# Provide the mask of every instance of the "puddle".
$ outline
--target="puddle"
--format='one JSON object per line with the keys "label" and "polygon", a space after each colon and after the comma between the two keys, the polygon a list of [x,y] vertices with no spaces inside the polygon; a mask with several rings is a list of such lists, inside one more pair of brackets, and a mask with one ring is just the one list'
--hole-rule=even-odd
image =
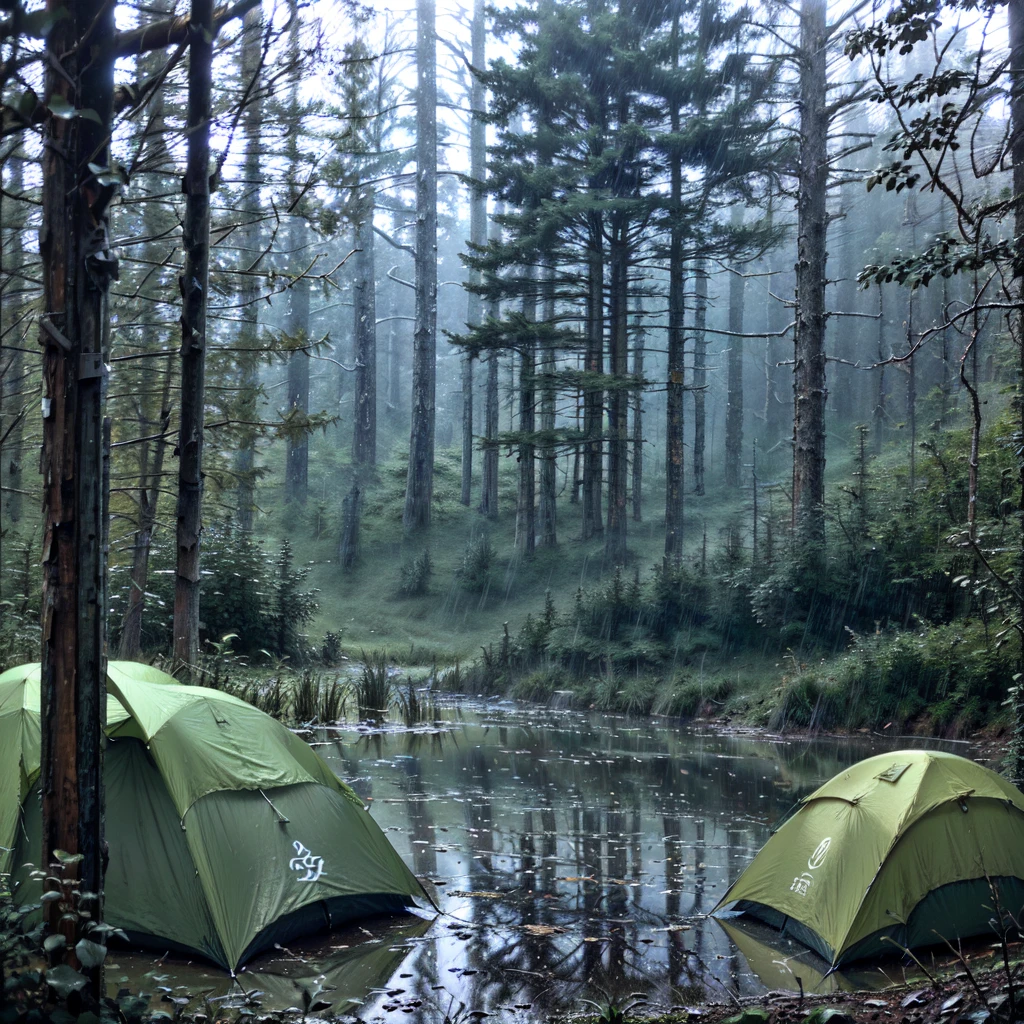
{"label": "puddle", "polygon": [[[777,989],[881,988],[905,979],[899,964],[823,978],[828,967],[795,944],[780,943],[767,929],[752,933],[705,918],[793,803],[848,765],[894,745],[876,738],[775,739],[763,736],[712,733],[667,722],[503,704],[452,704],[441,709],[438,722],[414,730],[334,728],[307,737],[340,777],[351,783],[415,874],[433,881],[442,913],[433,919],[376,920],[255,960],[238,978],[251,1006],[264,1010],[303,1006],[303,996],[365,1020],[441,1020],[462,1005],[513,1020],[580,1007],[581,997],[601,1002],[640,991],[659,1003],[688,1005]],[[247,998],[224,973],[207,966],[121,953],[107,978],[173,998],[208,995],[241,1006]]]}

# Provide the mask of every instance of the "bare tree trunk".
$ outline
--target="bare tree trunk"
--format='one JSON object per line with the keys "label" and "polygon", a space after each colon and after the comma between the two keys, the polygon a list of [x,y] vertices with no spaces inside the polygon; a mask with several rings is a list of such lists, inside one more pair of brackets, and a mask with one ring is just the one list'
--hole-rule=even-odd
{"label": "bare tree trunk", "polygon": [[[118,657],[132,661],[141,657],[141,636],[147,592],[153,532],[156,524],[172,412],[171,397],[176,355],[157,325],[146,328],[145,349],[155,354],[164,345],[168,348],[158,406],[146,392],[137,398],[139,430],[143,437],[155,433],[152,443],[145,441],[141,443],[137,528],[134,536],[129,591],[119,639]],[[153,175],[147,188],[149,196],[165,194],[169,188],[167,170],[174,166],[166,143],[163,89],[158,89],[148,104],[147,146],[146,161]],[[160,202],[146,201],[142,213],[142,234],[149,239],[162,239],[170,222]],[[140,63],[146,77],[157,74],[163,65],[165,57],[158,53],[147,57]],[[157,263],[164,257],[156,248],[161,243],[153,242],[147,246],[147,255]],[[154,6],[154,12],[162,16],[170,13],[166,1]]]}
{"label": "bare tree trunk", "polygon": [[342,529],[339,545],[339,562],[343,570],[349,570],[354,566],[358,553],[361,504],[361,494],[358,484],[354,483],[343,501]]}
{"label": "bare tree trunk", "polygon": [[133,558],[128,599],[122,623],[118,654],[122,660],[137,660],[141,653],[141,636],[153,532],[157,519],[158,504],[171,415],[171,386],[175,356],[172,350],[168,355],[162,391],[157,436],[153,443],[152,465],[149,464],[148,445],[142,456],[138,501],[139,505],[138,524],[133,543]]}
{"label": "bare tree trunk", "polygon": [[[287,408],[296,429],[289,433],[286,457],[285,501],[305,505],[308,494],[308,469],[309,437],[306,426],[308,420],[310,367],[309,342],[309,280],[303,276],[295,280],[289,290],[288,334],[292,348],[288,363]],[[301,66],[300,25],[298,0],[289,0],[288,8],[291,21],[288,51],[292,66],[288,103],[290,118],[294,127],[287,135],[286,155],[288,166],[291,216],[287,236],[289,245],[291,270],[298,276],[304,268],[304,251],[307,232],[300,208],[303,187],[300,183],[299,121],[301,117],[299,87],[302,73]]]}
{"label": "bare tree trunk", "polygon": [[[835,291],[835,305],[839,312],[854,312],[857,304],[856,274],[858,269],[856,263],[860,255],[854,243],[855,233],[852,214],[856,185],[846,184],[841,188],[841,205],[844,218],[840,226],[840,254],[836,271],[839,278]],[[834,383],[834,416],[839,423],[849,423],[855,415],[859,372],[851,369],[842,362],[834,363],[830,372]],[[843,317],[831,316],[826,327],[832,351],[838,360],[850,362],[856,360],[859,321]]]}
{"label": "bare tree trunk", "polygon": [[[584,412],[583,509],[582,539],[587,540],[602,533],[601,503],[603,468],[603,433],[604,391],[591,380],[585,385],[583,399]],[[604,369],[603,234],[602,216],[599,211],[589,214],[587,262],[587,314],[585,368],[588,375],[601,375]]]}
{"label": "bare tree trunk", "polygon": [[[728,330],[734,335],[729,339],[727,381],[728,390],[725,443],[725,486],[735,489],[740,488],[742,475],[743,425],[744,406],[743,385],[743,339],[737,336],[743,332],[744,313],[745,283],[741,268],[734,268],[729,276],[729,305]],[[733,210],[732,225],[738,228],[743,223],[743,208],[737,205]]]}
{"label": "bare tree trunk", "polygon": [[795,338],[794,384],[793,528],[796,546],[813,559],[818,557],[825,539],[824,506],[826,371],[825,349],[826,215],[828,113],[826,109],[827,71],[826,0],[802,0],[800,23],[800,136],[797,259],[796,270],[797,316]]}
{"label": "bare tree trunk", "polygon": [[356,368],[353,449],[353,462],[360,467],[371,467],[376,463],[377,390],[376,311],[375,288],[376,281],[373,226],[375,199],[372,184],[366,188],[361,206],[359,222],[356,227],[356,247],[357,251],[353,292],[355,359]]}
{"label": "bare tree trunk", "polygon": [[[500,412],[499,379],[500,352],[493,348],[487,355],[487,377],[485,397],[485,437],[487,442],[483,455],[483,467],[480,512],[489,517],[496,517],[499,511],[498,490],[499,451],[497,445],[497,439],[500,428],[499,418]],[[487,317],[497,320],[500,316],[500,300],[492,299],[488,302]],[[501,227],[495,222],[491,223],[491,238],[501,241]],[[503,211],[503,204],[498,204],[495,212],[500,215]]]}
{"label": "bare tree trunk", "polygon": [[[294,416],[296,429],[289,437],[286,457],[285,500],[305,505],[308,495],[309,434],[305,428],[308,419],[310,370],[309,340],[309,316],[310,292],[308,279],[303,278],[296,281],[289,290],[288,334],[294,348],[289,357],[287,382],[289,414]],[[302,249],[305,237],[305,227],[293,222],[291,234],[293,251]]]}
{"label": "bare tree trunk", "polygon": [[[916,290],[912,288],[908,292],[907,303],[906,340],[909,357],[905,365],[908,372],[906,401],[908,423],[910,428],[909,445],[909,496],[912,501],[916,490],[916,457],[917,435],[916,410],[917,396],[917,370],[914,352],[914,327],[916,308],[915,300]],[[910,193],[907,200],[905,221],[910,224],[910,244],[911,252],[917,252],[916,234],[917,224],[920,218],[918,214],[915,193]]]}
{"label": "bare tree trunk", "polygon": [[628,393],[625,388],[628,371],[628,250],[626,219],[620,215],[613,219],[610,244],[609,355],[609,371],[614,380],[608,396],[609,417],[608,504],[605,557],[614,564],[621,564],[626,557],[627,505],[628,412]]}
{"label": "bare tree trunk", "polygon": [[[484,185],[486,177],[486,131],[483,117],[486,112],[486,89],[474,74],[470,96],[471,115],[470,132],[470,174],[475,184],[471,186],[470,201],[470,240],[473,245],[483,247],[487,240],[487,200]],[[463,410],[461,503],[468,507],[472,499],[473,452],[473,364],[474,354],[467,351],[464,356],[462,390]],[[474,68],[483,69],[486,65],[486,17],[484,0],[474,0],[472,30],[472,60]],[[482,323],[483,304],[482,297],[474,291],[468,292],[467,324],[472,327]],[[476,270],[470,270],[470,284],[481,284],[481,273]]]}
{"label": "bare tree trunk", "polygon": [[[3,334],[0,343],[5,347],[0,352],[0,480],[4,488],[0,494],[0,538],[10,525],[20,522],[22,512],[24,420],[26,411],[25,392],[25,362],[23,349],[29,347],[21,340],[26,331],[21,323],[26,311],[26,302],[20,293],[24,286],[20,274],[24,257],[23,233],[25,226],[24,210],[27,204],[15,202],[16,210],[8,225],[11,231],[11,241],[5,254],[4,269],[6,273],[0,298]],[[11,196],[21,196],[24,186],[23,174],[24,158],[16,152],[7,161],[10,172],[6,188]],[[4,589],[0,580],[0,595]]]}
{"label": "bare tree trunk", "polygon": [[[520,438],[518,446],[519,474],[517,500],[516,544],[518,549],[527,556],[535,552],[536,534],[536,474],[534,436],[536,427],[535,418],[536,393],[535,366],[535,338],[524,339],[520,346],[519,405],[518,431]],[[536,320],[536,294],[531,287],[523,299],[523,315],[530,323]],[[527,270],[527,276],[533,275]]]}
{"label": "bare tree trunk", "polygon": [[697,260],[694,266],[695,293],[694,328],[694,364],[693,377],[694,411],[694,443],[693,456],[694,492],[698,495],[705,494],[705,452],[707,360],[706,320],[708,296],[708,284],[705,260]]}
{"label": "bare tree trunk", "polygon": [[[548,340],[542,345],[540,367],[542,378],[540,389],[540,429],[545,439],[541,450],[539,474],[540,482],[539,506],[541,545],[545,547],[555,547],[557,542],[556,495],[557,488],[556,449],[553,441],[556,418],[556,401],[554,380],[555,362],[554,344]],[[555,267],[550,265],[543,268],[543,303],[542,320],[550,326],[555,326]]]}
{"label": "bare tree trunk", "polygon": [[[40,865],[52,879],[55,872],[84,892],[103,894],[103,731],[106,709],[106,555],[104,540],[106,512],[104,420],[109,323],[107,304],[110,282],[118,273],[109,240],[109,204],[115,188],[101,185],[88,165],[108,166],[113,84],[114,5],[101,0],[81,0],[71,5],[49,0],[48,9],[55,15],[46,42],[46,96],[94,115],[68,118],[50,115],[42,158],[42,220],[40,239],[44,314],[39,318],[43,361],[43,496],[41,728],[42,850]],[[77,921],[57,901],[43,903],[46,925],[67,938],[64,956],[74,967]],[[102,968],[87,971],[92,997],[102,995]],[[58,849],[82,857],[82,861],[54,868]],[[89,906],[92,923],[102,919],[102,899]],[[43,888],[60,888],[48,879]]]}
{"label": "bare tree trunk", "polygon": [[[1024,0],[1009,0],[1007,7],[1009,35],[1011,86],[1010,117],[1013,131],[1011,154],[1013,170],[1014,216],[1014,236],[1018,241],[1024,237]],[[1024,298],[1024,260],[1019,252],[1013,270],[1012,288],[1019,306],[1009,314],[1011,335],[1018,348],[1019,367],[1018,390],[1018,415],[1021,433],[1024,437],[1024,315],[1021,303]],[[1015,741],[1010,771],[1019,786],[1024,780],[1024,688],[1018,676],[1018,685],[1012,705],[1015,721]],[[1018,621],[1024,624],[1024,457],[1018,455],[1020,488],[1019,507],[1019,550],[1015,578],[1018,597]],[[1024,627],[1022,627],[1020,660],[1017,671],[1024,671]]]}
{"label": "bare tree trunk", "polygon": [[[766,344],[766,386],[765,419],[769,449],[791,433],[792,425],[792,375],[780,364],[787,360],[785,349],[789,343],[785,338],[769,337]],[[774,334],[784,328],[790,315],[788,308],[778,299],[769,294],[766,299],[766,323],[769,334]],[[770,293],[781,297],[788,287],[787,276],[777,271],[771,271]]]}
{"label": "bare tree trunk", "polygon": [[187,156],[183,190],[186,196],[183,232],[185,267],[180,282],[182,297],[181,399],[177,515],[177,563],[173,629],[175,663],[188,675],[197,663],[199,651],[200,547],[203,485],[202,456],[204,437],[205,362],[207,335],[207,303],[209,276],[210,206],[210,124],[212,105],[213,0],[192,0],[192,33],[190,45],[188,106],[186,122]]}
{"label": "bare tree trunk", "polygon": [[[670,229],[667,342],[666,439],[665,558],[677,565],[681,559],[683,542],[684,488],[684,454],[685,335],[684,328],[685,302],[685,267],[683,247],[683,227],[679,221],[682,193],[682,164],[680,154],[673,154],[670,163],[670,207],[673,218]],[[678,67],[679,51],[679,14],[674,17],[672,32],[672,65]],[[680,131],[680,116],[677,102],[671,102],[671,129],[674,135]]]}
{"label": "bare tree trunk", "polygon": [[882,362],[888,357],[885,353],[886,321],[883,285],[878,286],[879,304],[877,327],[877,362],[881,364],[877,370],[877,389],[873,412],[873,448],[876,455],[880,453],[887,426],[887,368]]}
{"label": "bare tree trunk", "polygon": [[632,473],[632,516],[634,521],[642,522],[643,436],[643,390],[641,383],[644,377],[645,332],[638,314],[635,324],[633,375],[637,383],[633,396]]}
{"label": "bare tree trunk", "polygon": [[403,523],[406,531],[430,526],[433,482],[436,400],[437,229],[437,130],[436,45],[434,0],[417,0],[417,142],[415,274],[416,296],[410,449]]}
{"label": "bare tree trunk", "polygon": [[[235,458],[237,515],[238,526],[243,532],[252,533],[255,505],[255,465],[257,405],[259,354],[259,323],[258,319],[259,281],[256,276],[240,277],[238,346],[239,388],[238,417],[242,422],[238,451]],[[240,211],[242,221],[240,266],[254,270],[259,257],[259,240],[261,160],[260,137],[263,115],[259,83],[253,80],[260,72],[262,33],[262,7],[258,4],[244,19],[241,58],[243,88],[253,82],[253,96],[242,115],[244,146],[243,170],[244,188]]]}

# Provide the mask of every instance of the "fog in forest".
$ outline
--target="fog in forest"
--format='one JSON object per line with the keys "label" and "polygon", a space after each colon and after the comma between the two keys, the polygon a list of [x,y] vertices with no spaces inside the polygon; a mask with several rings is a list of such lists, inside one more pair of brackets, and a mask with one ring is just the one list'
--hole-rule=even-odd
{"label": "fog in forest", "polygon": [[[678,949],[672,936],[715,904],[703,887],[731,883],[788,805],[773,787],[797,798],[897,736],[987,744],[985,758],[1018,782],[1024,774],[1024,423],[1021,297],[1024,262],[1024,15],[1017,0],[884,3],[699,0],[420,0],[401,8],[349,0],[78,0],[70,5],[10,2],[0,23],[0,669],[40,661],[43,790],[67,766],[100,786],[107,660],[144,663],[247,702],[323,747],[333,770],[367,799],[386,776],[404,810],[377,814],[417,876],[439,876],[478,917],[476,968],[430,933],[431,957],[464,980],[457,998],[488,1008],[518,997],[490,982],[536,968],[580,922],[533,899],[548,888],[605,922],[524,1000],[553,1010],[598,994],[592,970],[613,943],[617,994],[729,986],[749,996],[773,985],[707,963],[737,954],[724,933]],[[530,797],[506,802],[521,825],[452,865],[430,801],[466,800],[470,845],[492,826],[475,818],[491,784],[450,737],[504,730],[492,763],[526,779],[522,750],[536,757],[534,713],[561,768],[529,776]],[[717,773],[722,819],[646,762],[687,758],[706,771],[705,727],[720,758],[748,758],[741,809]],[[717,731],[744,728],[861,736],[809,769],[761,739],[737,752]],[[644,843],[684,846],[700,888],[665,875],[669,901],[572,885],[656,885]],[[635,928],[660,929],[666,968],[644,975],[605,926],[633,900]],[[528,926],[534,940],[500,966],[482,934]],[[97,824],[79,877],[102,883],[102,828]],[[607,746],[614,772],[557,776]],[[621,798],[595,809],[593,792],[626,779]],[[529,893],[514,906],[485,900],[513,888]],[[633,721],[651,741],[632,749]]]}

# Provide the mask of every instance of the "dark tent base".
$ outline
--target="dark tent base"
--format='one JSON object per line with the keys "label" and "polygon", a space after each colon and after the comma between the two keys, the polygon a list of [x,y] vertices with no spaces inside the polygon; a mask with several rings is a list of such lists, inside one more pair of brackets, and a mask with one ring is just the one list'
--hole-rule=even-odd
{"label": "dark tent base", "polygon": [[814,931],[804,924],[766,905],[749,901],[737,901],[729,910],[748,915],[791,937],[816,952],[834,967],[865,959],[902,954],[904,949],[919,949],[982,936],[997,940],[1001,935],[998,923],[1000,910],[1004,925],[1013,926],[1007,915],[1019,922],[1024,920],[1024,879],[1012,877],[958,881],[935,889],[917,904],[905,924],[898,923],[875,932],[848,949],[837,959],[834,950]]}
{"label": "dark tent base", "polygon": [[[278,919],[257,935],[244,952],[239,963],[239,967],[277,945],[284,946],[296,939],[329,932],[353,921],[406,913],[416,903],[401,896],[390,894],[361,894],[356,896],[340,897],[308,905]],[[168,938],[127,929],[125,948],[143,948],[164,951],[190,957],[200,956],[215,963],[224,970],[230,970],[226,964],[211,956],[208,951],[195,949]]]}

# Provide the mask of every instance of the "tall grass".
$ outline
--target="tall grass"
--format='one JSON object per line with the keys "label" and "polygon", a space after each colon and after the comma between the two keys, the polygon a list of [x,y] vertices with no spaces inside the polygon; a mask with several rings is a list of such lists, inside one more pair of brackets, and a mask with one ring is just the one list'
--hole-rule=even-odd
{"label": "tall grass", "polygon": [[392,682],[390,678],[387,653],[382,650],[375,650],[369,653],[362,651],[363,667],[359,678],[355,685],[355,693],[360,720],[376,723],[382,722],[387,716],[392,696]]}

